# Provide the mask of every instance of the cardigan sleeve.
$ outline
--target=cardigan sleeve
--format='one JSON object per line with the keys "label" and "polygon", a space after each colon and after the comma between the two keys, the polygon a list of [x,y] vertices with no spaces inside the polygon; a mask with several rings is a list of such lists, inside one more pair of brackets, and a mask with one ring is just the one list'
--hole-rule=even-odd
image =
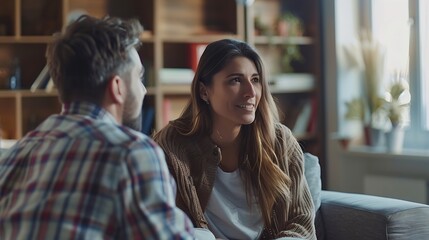
{"label": "cardigan sleeve", "polygon": [[185,150],[180,145],[181,139],[178,139],[178,133],[169,125],[154,136],[154,139],[159,145],[163,149],[168,167],[171,174],[176,182],[177,190],[176,201],[176,205],[186,213],[193,223],[194,227],[205,228],[209,228],[204,217],[194,183],[192,179],[189,167],[186,161],[186,157],[183,156]]}
{"label": "cardigan sleeve", "polygon": [[284,153],[284,160],[288,169],[287,173],[291,179],[290,194],[291,197],[288,205],[286,220],[281,231],[276,236],[276,238],[287,237],[302,239],[316,239],[314,221],[314,208],[311,196],[304,174],[304,155],[298,142],[287,127],[283,126],[282,129],[283,137],[281,138],[283,142],[282,144],[285,150]]}

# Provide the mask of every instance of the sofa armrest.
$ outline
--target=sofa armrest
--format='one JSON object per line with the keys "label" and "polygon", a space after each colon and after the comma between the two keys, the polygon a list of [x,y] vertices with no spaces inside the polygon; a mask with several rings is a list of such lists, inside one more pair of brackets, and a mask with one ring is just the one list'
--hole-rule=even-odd
{"label": "sofa armrest", "polygon": [[345,239],[352,240],[356,239],[363,240],[369,239],[373,240],[384,239],[394,240],[415,239],[429,239],[429,206],[427,205],[402,200],[359,194],[346,193],[330,191],[322,191],[321,198],[321,212],[323,220],[325,236],[328,240]]}

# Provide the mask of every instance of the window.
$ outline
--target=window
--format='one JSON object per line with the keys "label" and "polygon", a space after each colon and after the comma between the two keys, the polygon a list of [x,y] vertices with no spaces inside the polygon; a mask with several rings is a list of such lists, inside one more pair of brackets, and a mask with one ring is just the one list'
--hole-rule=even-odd
{"label": "window", "polygon": [[[395,72],[403,72],[408,74],[411,94],[411,123],[408,129],[406,138],[411,141],[405,141],[405,147],[410,148],[429,148],[429,122],[429,1],[425,0],[368,0],[367,4],[363,4],[363,10],[368,12],[371,20],[368,27],[372,30],[374,37],[378,39],[386,48],[386,70],[387,76],[391,76]],[[391,78],[387,77],[384,84],[388,84]]]}

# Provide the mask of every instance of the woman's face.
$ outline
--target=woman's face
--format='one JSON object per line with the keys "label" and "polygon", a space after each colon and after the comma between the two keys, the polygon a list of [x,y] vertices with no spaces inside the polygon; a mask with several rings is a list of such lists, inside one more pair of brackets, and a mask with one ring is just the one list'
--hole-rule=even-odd
{"label": "woman's face", "polygon": [[202,98],[208,100],[211,107],[215,124],[220,125],[232,125],[234,126],[253,123],[255,117],[255,113],[261,97],[262,87],[260,76],[255,65],[252,61],[245,57],[233,57],[222,70],[213,76],[212,85],[203,89],[201,93]]}

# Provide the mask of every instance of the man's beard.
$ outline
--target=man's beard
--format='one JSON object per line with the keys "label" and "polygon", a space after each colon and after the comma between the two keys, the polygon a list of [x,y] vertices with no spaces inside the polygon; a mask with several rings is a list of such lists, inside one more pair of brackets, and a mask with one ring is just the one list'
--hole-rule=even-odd
{"label": "man's beard", "polygon": [[124,118],[123,121],[123,125],[137,131],[141,132],[142,128],[142,112],[140,111],[139,115],[135,118],[134,119],[130,119]]}

